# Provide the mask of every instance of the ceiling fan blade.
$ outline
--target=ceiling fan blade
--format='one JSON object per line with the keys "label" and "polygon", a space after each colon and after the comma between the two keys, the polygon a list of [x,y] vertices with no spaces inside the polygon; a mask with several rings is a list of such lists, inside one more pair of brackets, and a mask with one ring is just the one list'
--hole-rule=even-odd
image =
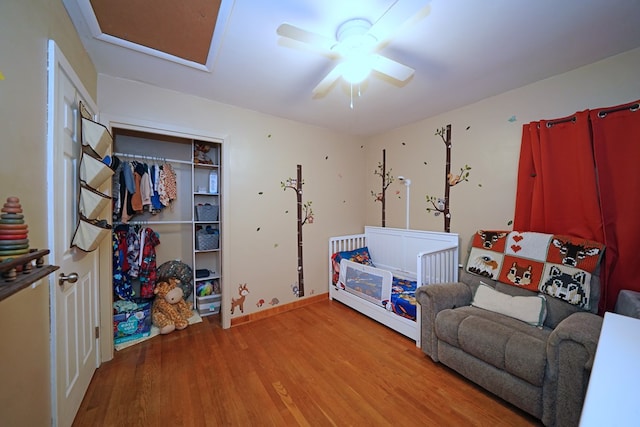
{"label": "ceiling fan blade", "polygon": [[373,69],[394,79],[402,82],[408,79],[414,74],[415,70],[407,66],[390,59],[381,55],[375,54],[377,55],[373,55]]}
{"label": "ceiling fan blade", "polygon": [[344,67],[343,63],[340,63],[329,72],[312,91],[313,98],[318,98],[324,96],[331,88],[338,79],[342,76]]}
{"label": "ceiling fan blade", "polygon": [[282,23],[277,29],[277,34],[281,36],[307,44],[311,45],[314,47],[322,49],[329,50],[336,44],[336,41],[327,37],[308,31],[287,23]]}
{"label": "ceiling fan blade", "polygon": [[368,33],[376,38],[379,44],[387,41],[404,26],[426,16],[430,12],[429,0],[415,1],[417,0],[397,0],[371,27]]}

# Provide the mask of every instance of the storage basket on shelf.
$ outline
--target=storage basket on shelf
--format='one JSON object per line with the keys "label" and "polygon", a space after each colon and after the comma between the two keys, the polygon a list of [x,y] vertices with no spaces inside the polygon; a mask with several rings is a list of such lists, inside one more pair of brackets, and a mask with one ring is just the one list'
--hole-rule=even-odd
{"label": "storage basket on shelf", "polygon": [[199,221],[218,221],[219,211],[219,206],[210,204],[200,204],[196,206],[196,219]]}
{"label": "storage basket on shelf", "polygon": [[198,230],[196,233],[196,250],[211,250],[219,248],[219,231],[210,227],[206,227],[206,228]]}

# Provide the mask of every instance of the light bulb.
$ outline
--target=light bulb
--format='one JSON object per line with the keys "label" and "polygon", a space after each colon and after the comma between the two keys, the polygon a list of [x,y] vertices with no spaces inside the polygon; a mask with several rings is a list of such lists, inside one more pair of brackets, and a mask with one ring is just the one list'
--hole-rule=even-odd
{"label": "light bulb", "polygon": [[370,55],[356,55],[346,60],[344,64],[342,77],[350,84],[358,84],[365,80],[372,70],[371,64]]}

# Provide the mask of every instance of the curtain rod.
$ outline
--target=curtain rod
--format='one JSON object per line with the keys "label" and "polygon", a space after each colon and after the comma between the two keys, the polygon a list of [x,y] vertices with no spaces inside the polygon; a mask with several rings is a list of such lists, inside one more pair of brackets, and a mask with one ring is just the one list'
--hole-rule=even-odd
{"label": "curtain rod", "polygon": [[[603,110],[598,113],[598,118],[605,118],[608,114],[621,111],[627,110],[627,109],[633,112],[640,110],[640,103],[634,103],[634,104],[616,107],[607,110]],[[557,124],[568,122],[576,122],[576,116],[567,117],[567,118],[549,121],[545,124],[549,128]]]}
{"label": "curtain rod", "polygon": [[640,109],[640,105],[639,103],[635,103],[629,106],[623,106],[601,111],[597,114],[599,118],[605,118],[607,114],[615,112],[622,111],[628,109],[633,112],[637,111]]}
{"label": "curtain rod", "polygon": [[573,116],[562,119],[561,119],[550,121],[547,122],[546,125],[547,128],[550,128],[555,125],[558,124],[569,122],[571,122],[575,123],[576,119],[576,116]]}
{"label": "curtain rod", "polygon": [[[608,114],[621,111],[627,110],[627,109],[633,112],[640,110],[640,103],[636,103],[626,106],[621,106],[606,110],[603,110],[598,113],[598,118],[605,118]],[[576,116],[573,116],[565,118],[556,120],[549,121],[546,123],[547,129],[557,124],[565,123],[567,122],[571,122],[575,123],[576,119]]]}

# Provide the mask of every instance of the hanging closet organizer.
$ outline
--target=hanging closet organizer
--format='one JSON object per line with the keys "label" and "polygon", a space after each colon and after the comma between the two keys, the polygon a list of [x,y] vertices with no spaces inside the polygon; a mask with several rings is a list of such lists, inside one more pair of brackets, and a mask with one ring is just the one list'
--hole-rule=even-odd
{"label": "hanging closet organizer", "polygon": [[97,189],[103,184],[114,174],[114,170],[109,166],[112,160],[108,154],[112,146],[113,139],[106,127],[90,119],[81,102],[79,106],[81,117],[81,138],[82,146],[79,170],[79,180],[78,209],[79,219],[71,243],[71,247],[76,247],[83,251],[88,252],[94,251],[100,243],[111,231],[111,226],[106,220],[97,217],[109,204],[111,197],[102,193]]}

